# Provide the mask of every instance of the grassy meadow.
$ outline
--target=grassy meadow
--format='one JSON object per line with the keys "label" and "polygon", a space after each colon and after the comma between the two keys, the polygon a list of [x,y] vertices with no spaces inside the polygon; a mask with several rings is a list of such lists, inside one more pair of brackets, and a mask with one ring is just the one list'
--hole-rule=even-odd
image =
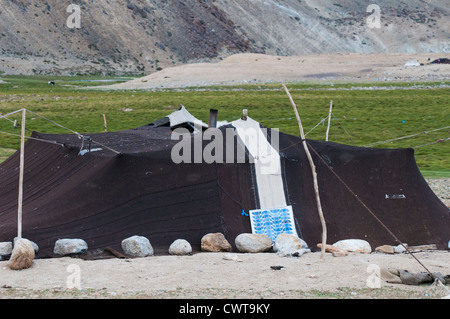
{"label": "grassy meadow", "polygon": [[[219,120],[231,121],[240,117],[243,109],[248,109],[249,116],[270,128],[277,128],[286,133],[299,135],[298,124],[287,96],[280,84],[229,86],[175,90],[164,89],[149,91],[111,91],[86,89],[87,86],[104,85],[104,82],[95,82],[99,78],[87,77],[8,76],[4,76],[0,85],[0,114],[5,114],[23,108],[27,109],[80,133],[104,132],[103,113],[107,118],[108,132],[141,126],[165,116],[183,104],[193,115],[208,123],[210,108],[219,109]],[[416,147],[450,137],[450,128],[424,134],[420,133],[450,126],[450,88],[438,86],[445,83],[369,83],[363,84],[333,83],[325,84],[303,83],[287,83],[288,87],[297,105],[308,139],[325,140],[327,121],[319,124],[328,114],[331,99],[334,103],[329,140],[350,145],[363,146],[373,143],[410,135],[416,136],[376,145],[373,147],[392,148]],[[450,140],[415,149],[416,162],[425,177],[450,177]],[[49,133],[70,133],[29,113],[27,119],[27,129]],[[0,133],[0,162],[6,158],[19,147],[20,137]],[[15,129],[11,121],[0,119],[0,131],[20,135],[20,129]],[[112,83],[125,80],[118,78],[101,78]],[[7,118],[20,122],[21,117],[18,113]],[[394,85],[403,89],[376,89],[381,86],[388,88]],[[365,90],[349,88],[362,86],[371,87]],[[47,81],[55,81],[56,85],[49,85]]]}

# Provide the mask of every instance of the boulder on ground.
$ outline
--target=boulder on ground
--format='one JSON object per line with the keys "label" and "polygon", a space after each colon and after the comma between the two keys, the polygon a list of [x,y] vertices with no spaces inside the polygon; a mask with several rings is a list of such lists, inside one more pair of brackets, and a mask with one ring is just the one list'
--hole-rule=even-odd
{"label": "boulder on ground", "polygon": [[120,243],[125,254],[129,256],[136,257],[140,257],[153,256],[154,252],[153,248],[150,242],[146,237],[136,235],[125,239]]}
{"label": "boulder on ground", "polygon": [[393,254],[395,253],[394,246],[390,245],[383,245],[375,248],[375,251],[378,252],[388,254]]}
{"label": "boulder on ground", "polygon": [[[333,253],[331,254],[335,257],[344,257],[348,255],[348,254],[347,250],[336,247],[332,245],[326,244],[325,247],[325,252]],[[316,245],[320,250],[323,247],[321,243],[320,243]]]}
{"label": "boulder on ground", "polygon": [[31,242],[27,239],[19,238],[15,242],[10,259],[8,265],[10,269],[15,270],[21,270],[29,268],[32,266],[35,257],[35,253],[34,248]]}
{"label": "boulder on ground", "polygon": [[308,246],[306,242],[302,239],[296,236],[291,234],[282,233],[277,236],[273,248],[275,252],[282,254],[292,254],[301,250],[302,249],[307,249]]}
{"label": "boulder on ground", "polygon": [[399,245],[394,247],[394,252],[397,253],[405,253],[407,251],[408,245],[409,244],[404,243],[403,244],[399,244]]}
{"label": "boulder on ground", "polygon": [[58,255],[83,254],[88,250],[88,246],[86,242],[84,240],[80,239],[60,239],[55,242],[55,244],[53,252]]}
{"label": "boulder on ground", "polygon": [[267,252],[272,250],[272,239],[268,236],[264,234],[243,233],[239,235],[235,238],[235,243],[236,247],[240,252],[245,253],[252,253]]}
{"label": "boulder on ground", "polygon": [[12,242],[0,242],[0,259],[2,255],[3,256],[6,256],[11,255],[13,247],[13,246]]}
{"label": "boulder on ground", "polygon": [[341,240],[333,244],[333,246],[343,249],[349,252],[355,252],[366,253],[368,254],[372,252],[372,249],[370,245],[367,241],[358,239],[348,239],[344,240]]}
{"label": "boulder on ground", "polygon": [[188,255],[192,253],[192,248],[189,242],[183,239],[177,239],[170,245],[169,250],[169,254],[172,255]]}
{"label": "boulder on ground", "polygon": [[201,250],[205,252],[230,252],[232,251],[232,247],[226,239],[224,235],[221,233],[209,233],[202,237],[201,242]]}
{"label": "boulder on ground", "polygon": [[[34,242],[30,240],[29,240],[30,242],[33,246],[35,253],[36,255],[39,251],[39,248],[37,244]],[[14,245],[15,243],[18,238],[19,237],[15,237],[14,240]]]}

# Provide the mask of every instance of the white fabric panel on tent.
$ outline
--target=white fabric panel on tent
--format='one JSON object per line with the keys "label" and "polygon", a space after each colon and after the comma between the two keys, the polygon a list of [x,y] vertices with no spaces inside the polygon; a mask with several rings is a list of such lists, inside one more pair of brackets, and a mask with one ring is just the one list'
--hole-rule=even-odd
{"label": "white fabric panel on tent", "polygon": [[170,120],[170,127],[174,127],[181,124],[188,123],[192,123],[195,127],[199,129],[201,127],[207,127],[209,126],[189,113],[183,105],[179,110],[174,112],[169,115],[168,116]]}
{"label": "white fabric panel on tent", "polygon": [[[194,125],[196,129],[200,131],[200,128],[208,128],[208,124],[207,124],[193,116],[192,113],[191,115],[183,105],[179,110],[175,111],[171,114],[167,116],[169,118],[171,127],[175,127],[182,124],[186,123],[190,123]],[[218,121],[217,123],[217,127],[224,126],[222,125],[226,125],[229,123],[226,121]]]}
{"label": "white fabric panel on tent", "polygon": [[240,119],[231,123],[235,128],[240,141],[244,144],[253,158],[255,166],[256,177],[259,200],[261,209],[269,209],[287,206],[282,176],[280,156],[278,152],[268,141],[258,122],[247,116],[247,120]]}

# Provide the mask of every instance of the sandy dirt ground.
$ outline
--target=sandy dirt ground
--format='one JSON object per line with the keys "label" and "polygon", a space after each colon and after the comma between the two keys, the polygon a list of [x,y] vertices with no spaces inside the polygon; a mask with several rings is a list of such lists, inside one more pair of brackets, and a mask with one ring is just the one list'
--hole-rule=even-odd
{"label": "sandy dirt ground", "polygon": [[[366,254],[352,253],[345,257],[334,257],[327,252],[322,259],[320,252],[306,253],[300,257],[285,257],[272,253],[243,254],[239,253],[199,253],[188,256],[151,256],[143,258],[125,259],[110,259],[90,261],[69,257],[35,260],[31,268],[20,271],[14,271],[8,268],[7,261],[0,262],[0,298],[161,298],[165,299],[186,298],[214,299],[219,298],[285,299],[322,298],[331,298],[336,294],[344,294],[343,298],[442,298],[448,295],[445,288],[439,285],[428,284],[415,286],[387,282],[383,274],[387,268],[406,270],[413,273],[426,271],[410,254],[399,254],[391,255],[379,253]],[[428,270],[434,273],[450,274],[450,253],[446,251],[425,251],[414,254]],[[273,266],[283,266],[278,271]]]}
{"label": "sandy dirt ground", "polygon": [[[367,82],[426,81],[442,81],[450,79],[450,64],[428,64],[433,60],[447,57],[447,54],[377,54],[339,53],[335,54],[293,56],[273,56],[258,54],[241,54],[233,55],[217,63],[197,63],[167,68],[153,74],[127,82],[108,86],[100,87],[106,89],[140,89],[173,88],[218,85],[233,85],[263,83],[308,81],[313,82]],[[414,66],[404,66],[410,59],[424,65]]]}

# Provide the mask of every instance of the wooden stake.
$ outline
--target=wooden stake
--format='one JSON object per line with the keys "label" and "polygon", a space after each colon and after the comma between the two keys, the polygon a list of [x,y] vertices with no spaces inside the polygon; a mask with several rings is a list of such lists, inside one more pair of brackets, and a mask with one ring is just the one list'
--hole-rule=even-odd
{"label": "wooden stake", "polygon": [[105,114],[103,114],[104,123],[104,127],[106,133],[107,131],[107,123]]}
{"label": "wooden stake", "polygon": [[333,106],[333,102],[331,99],[330,106],[330,107],[328,119],[328,125],[326,133],[326,141],[328,141],[330,126],[331,122],[332,110]]}
{"label": "wooden stake", "polygon": [[284,83],[282,84],[289,98],[294,110],[299,126],[301,137],[303,141],[302,143],[309,161],[313,177],[315,195],[316,199],[317,207],[322,226],[322,237],[321,254],[321,258],[323,258],[325,253],[326,244],[327,236],[327,232],[326,225],[322,210],[319,192],[316,168],[306,142],[305,137],[304,131],[298,111],[295,103],[292,98],[291,94]]}
{"label": "wooden stake", "polygon": [[20,161],[20,163],[19,184],[18,207],[18,238],[21,239],[22,237],[22,213],[23,207],[22,209],[23,203],[23,189],[24,167],[24,148],[26,117],[26,109],[23,109],[22,112],[21,135]]}

